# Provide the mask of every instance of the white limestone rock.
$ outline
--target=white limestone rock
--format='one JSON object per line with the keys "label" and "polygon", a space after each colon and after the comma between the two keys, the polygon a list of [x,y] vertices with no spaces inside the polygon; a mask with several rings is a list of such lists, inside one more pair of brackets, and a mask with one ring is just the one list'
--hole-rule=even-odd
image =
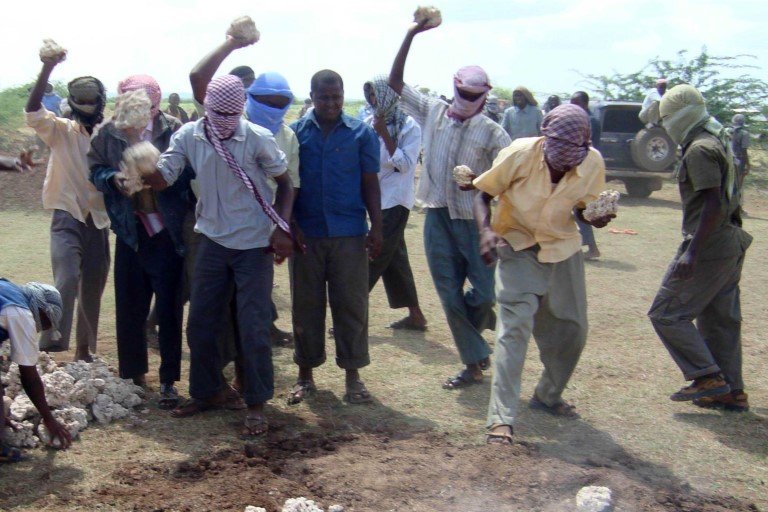
{"label": "white limestone rock", "polygon": [[70,405],[70,396],[73,392],[75,381],[73,377],[64,371],[58,370],[50,373],[42,375],[41,379],[45,387],[45,394],[48,405],[52,408],[64,407]]}
{"label": "white limestone rock", "polygon": [[76,382],[78,382],[84,379],[87,379],[91,377],[91,364],[84,361],[74,361],[66,364],[63,368],[63,370],[74,378]]}
{"label": "white limestone rock", "polygon": [[37,366],[38,372],[41,375],[52,373],[59,369],[58,364],[51,357],[48,352],[40,352],[39,354]]}
{"label": "white limestone rock", "polygon": [[613,508],[612,493],[610,488],[599,486],[588,486],[580,489],[576,497],[577,512],[610,512]]}
{"label": "white limestone rock", "polygon": [[333,505],[332,505],[328,508],[328,512],[344,512],[345,508],[341,505],[335,504]]}
{"label": "white limestone rock", "polygon": [[67,50],[61,46],[52,39],[48,38],[43,39],[43,46],[40,48],[39,55],[41,59],[47,59],[57,57],[63,55],[64,59],[66,58]]}
{"label": "white limestone rock", "polygon": [[[75,407],[69,407],[62,409],[56,410],[52,412],[53,416],[68,430],[73,439],[77,438],[80,431],[84,430],[88,426],[87,413],[84,409]],[[57,438],[52,441],[51,436],[45,424],[41,422],[38,428],[38,438],[44,444],[56,447],[61,447]]]}
{"label": "white limestone rock", "polygon": [[94,385],[94,379],[81,379],[74,384],[70,397],[70,403],[77,407],[84,408],[94,402],[95,398],[102,391]]}
{"label": "white limestone rock", "polygon": [[600,193],[598,199],[588,204],[583,213],[585,220],[589,221],[609,215],[616,215],[618,211],[618,202],[620,198],[620,193],[615,190],[607,190]]}
{"label": "white limestone rock", "polygon": [[259,41],[260,37],[260,33],[256,27],[255,22],[248,16],[243,16],[234,20],[231,24],[226,33],[226,35],[251,43],[255,43]]}
{"label": "white limestone rock", "polygon": [[249,505],[248,507],[247,505],[244,512],[267,512],[265,508],[253,506]]}
{"label": "white limestone rock", "polygon": [[9,396],[3,396],[3,401],[4,415],[7,419],[8,418],[10,417],[10,411],[11,405],[13,401]]}
{"label": "white limestone rock", "polygon": [[7,371],[2,374],[2,384],[5,388],[5,395],[14,400],[18,395],[22,393],[22,389],[18,365],[16,363],[12,363]]}
{"label": "white limestone rock", "polygon": [[107,424],[116,419],[125,417],[129,411],[119,404],[114,401],[112,397],[106,394],[98,394],[95,400],[91,407],[92,413],[97,422],[104,424]]}
{"label": "white limestone rock", "polygon": [[471,185],[475,175],[473,171],[469,167],[465,165],[461,165],[454,167],[452,174],[455,181],[459,186]]}
{"label": "white limestone rock", "polygon": [[114,125],[119,129],[123,129],[130,128],[143,130],[149,123],[151,119],[151,100],[144,89],[136,89],[119,95],[116,99],[114,117]]}
{"label": "white limestone rock", "polygon": [[15,397],[10,407],[10,412],[9,417],[16,422],[22,422],[29,418],[33,418],[39,414],[37,410],[29,398],[24,392]]}
{"label": "white limestone rock", "polygon": [[10,420],[11,427],[4,427],[0,426],[0,428],[4,428],[4,441],[11,446],[18,448],[34,448],[40,443],[34,432],[34,424],[30,421],[16,422],[18,421]]}
{"label": "white limestone rock", "polygon": [[424,20],[428,20],[425,25],[426,28],[433,28],[439,26],[442,22],[442,18],[440,10],[432,6],[419,6],[414,13],[414,22],[420,23]]}
{"label": "white limestone rock", "polygon": [[297,498],[292,498],[285,501],[282,512],[324,512],[323,509],[316,505],[314,501],[302,497]]}

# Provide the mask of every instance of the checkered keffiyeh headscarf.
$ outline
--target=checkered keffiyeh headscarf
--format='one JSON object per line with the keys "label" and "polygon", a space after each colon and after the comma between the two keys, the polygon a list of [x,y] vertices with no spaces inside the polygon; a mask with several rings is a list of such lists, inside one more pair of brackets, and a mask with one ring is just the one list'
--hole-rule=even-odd
{"label": "checkered keffiyeh headscarf", "polygon": [[156,80],[152,77],[148,75],[133,75],[118,83],[118,94],[122,94],[126,92],[142,89],[146,92],[151,102],[151,108],[150,112],[153,120],[159,112],[162,98],[161,88]]}
{"label": "checkered keffiyeh headscarf", "polygon": [[38,331],[43,331],[40,315],[40,311],[44,312],[50,321],[54,334],[53,338],[56,339],[60,322],[63,314],[63,306],[61,297],[59,291],[53,286],[36,282],[30,282],[20,287],[23,294],[27,300],[31,311],[34,317]]}
{"label": "checkered keffiyeh headscarf", "polygon": [[589,150],[591,131],[589,117],[582,108],[572,104],[564,104],[553,109],[542,119],[541,132],[545,136],[544,151],[547,161],[552,168],[557,171],[565,171],[581,164],[586,158]]}
{"label": "checkered keffiyeh headscarf", "polygon": [[244,87],[241,80],[233,75],[224,75],[212,80],[208,85],[204,102],[206,114],[203,122],[206,134],[219,156],[224,159],[230,169],[243,183],[251,192],[267,216],[276,224],[278,228],[291,235],[290,229],[286,221],[279,216],[269,203],[265,201],[250,178],[236,161],[231,153],[225,146],[223,141],[231,137],[234,133],[242,118],[243,109],[246,99]]}

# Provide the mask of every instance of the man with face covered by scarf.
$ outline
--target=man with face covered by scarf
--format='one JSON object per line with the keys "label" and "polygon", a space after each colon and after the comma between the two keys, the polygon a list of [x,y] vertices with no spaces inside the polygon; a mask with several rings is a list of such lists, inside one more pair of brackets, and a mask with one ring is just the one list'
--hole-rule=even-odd
{"label": "man with face covered by scarf", "polygon": [[403,112],[399,105],[399,97],[389,86],[385,77],[379,77],[364,85],[364,94],[372,113],[365,121],[373,127],[379,137],[381,166],[378,178],[380,184],[384,239],[381,254],[369,263],[369,290],[373,289],[380,277],[383,281],[390,307],[396,309],[408,307],[409,315],[391,324],[389,328],[422,331],[426,329],[426,320],[420,308],[415,284],[408,256],[404,233],[414,201],[414,190],[415,170],[421,146],[421,131],[414,119]]}
{"label": "man with face covered by scarf", "polygon": [[[590,122],[583,108],[568,103],[555,108],[543,118],[542,137],[518,139],[500,153],[490,170],[474,180],[475,187],[482,192],[475,197],[474,212],[480,234],[480,252],[485,262],[491,266],[498,258],[496,270],[496,290],[500,323],[494,353],[494,370],[488,414],[488,442],[510,443],[518,407],[522,372],[529,339],[532,333],[539,349],[544,370],[530,402],[531,408],[566,418],[577,417],[574,408],[562,399],[562,394],[579,359],[587,337],[587,306],[581,238],[572,211],[583,219],[582,212],[588,203],[596,199],[605,186],[605,167],[600,152],[590,148]],[[590,225],[604,228],[612,216],[593,220]],[[490,201],[498,197],[499,203],[491,221]]]}
{"label": "man with face covered by scarf", "polygon": [[40,103],[53,68],[64,59],[63,55],[43,58],[42,70],[32,90],[25,109],[27,123],[51,150],[43,191],[43,206],[52,212],[50,236],[51,261],[55,284],[61,294],[63,305],[60,338],[54,340],[49,332],[43,332],[40,339],[40,349],[50,351],[69,350],[70,337],[75,313],[77,318],[75,359],[88,361],[96,350],[101,298],[106,283],[110,262],[108,235],[109,220],[102,195],[88,179],[90,173],[86,157],[94,129],[101,121],[106,98],[104,86],[98,79],[91,77],[76,78],[68,84],[68,103],[72,112],[69,119],[57,117]]}
{"label": "man with face covered by scarf", "polygon": [[151,117],[146,127],[118,129],[113,121],[104,124],[92,140],[88,158],[92,181],[98,190],[103,191],[112,229],[116,235],[114,276],[118,357],[120,378],[132,379],[137,385],[145,385],[148,368],[148,349],[144,329],[151,299],[154,294],[159,328],[158,335],[161,362],[159,370],[160,392],[157,405],[164,409],[175,407],[179,399],[174,383],[180,379],[182,331],[182,272],[185,249],[181,232],[184,215],[189,207],[187,199],[191,171],[173,187],[157,192],[145,189],[129,196],[118,173],[124,150],[141,141],[150,142],[161,152],[167,149],[172,135],[181,125],[179,120],[160,111],[161,91],[155,79],[147,75],[133,75],[118,83],[119,94],[140,89],[145,91],[151,102]]}
{"label": "man with face covered by scarf", "polygon": [[[205,105],[205,118],[181,128],[158,163],[158,172],[148,180],[157,189],[176,181],[187,164],[195,171],[198,188],[195,231],[202,234],[192,282],[187,337],[190,348],[190,400],[171,412],[174,417],[184,417],[231,403],[229,389],[222,375],[222,359],[215,333],[220,332],[225,310],[230,302],[229,289],[236,287],[237,322],[242,370],[241,393],[248,408],[243,431],[244,436],[263,435],[269,427],[263,410],[265,403],[273,397],[274,385],[269,328],[272,318],[270,304],[275,260],[280,261],[292,255],[294,243],[288,223],[293,204],[293,186],[287,173],[285,154],[278,148],[270,130],[244,120],[242,114],[246,98],[243,83],[233,74],[210,79],[226,53],[254,43],[227,37],[225,42],[195,66],[190,76],[195,99]],[[273,179],[277,184],[274,205],[272,190],[267,183]]]}
{"label": "man with face covered by scarf", "polygon": [[679,85],[666,92],[659,105],[659,113],[664,127],[674,142],[681,145],[683,152],[682,160],[676,174],[683,208],[682,230],[683,241],[667,271],[649,313],[654,328],[682,372],[685,379],[694,382],[669,396],[674,401],[692,401],[694,405],[736,411],[746,411],[749,407],[742,377],[740,292],[739,285],[744,258],[753,237],[741,229],[740,204],[741,189],[735,172],[729,144],[722,125],[708,113],[701,93],[690,85]]}
{"label": "man with face covered by scarf", "polygon": [[[479,233],[472,219],[472,203],[476,192],[471,185],[460,188],[451,176],[454,167],[466,164],[477,176],[488,170],[499,151],[510,143],[510,139],[501,126],[482,114],[491,86],[484,70],[477,66],[467,66],[457,70],[453,80],[454,99],[452,103],[426,96],[403,82],[404,66],[413,38],[428,28],[425,20],[410,27],[392,66],[388,83],[402,98],[402,107],[421,127],[424,152],[423,166],[416,197],[425,208],[424,245],[431,274],[462,362],[466,367],[443,383],[444,389],[455,389],[482,382],[483,370],[489,367],[491,350],[481,333],[486,329],[493,329],[495,324],[493,278],[493,270],[484,264],[478,251]],[[466,281],[472,286],[465,292]]]}

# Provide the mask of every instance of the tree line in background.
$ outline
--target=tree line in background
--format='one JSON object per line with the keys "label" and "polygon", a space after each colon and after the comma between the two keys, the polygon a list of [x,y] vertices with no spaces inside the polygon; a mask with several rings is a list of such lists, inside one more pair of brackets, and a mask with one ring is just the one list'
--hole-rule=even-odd
{"label": "tree line in background", "polygon": [[[744,54],[729,56],[710,55],[705,47],[698,55],[692,56],[685,50],[678,51],[674,59],[653,58],[638,71],[631,73],[614,72],[606,75],[582,74],[585,89],[596,99],[634,101],[642,101],[658,77],[667,77],[670,87],[682,83],[688,83],[698,88],[706,99],[709,112],[725,124],[729,124],[732,116],[739,112],[744,114],[753,134],[768,134],[768,83],[747,73],[760,67],[748,63],[744,60],[756,60],[755,56]],[[0,91],[0,128],[16,129],[23,125],[22,109],[27,100],[30,83]],[[492,93],[501,99],[511,101],[513,88],[495,86]],[[63,98],[66,94],[66,84],[57,81],[53,86]],[[361,101],[354,101],[355,112],[349,112],[354,115]],[[432,93],[429,88],[423,87],[421,92]],[[570,95],[559,93],[564,100]],[[296,103],[302,102],[303,98],[296,98]]]}

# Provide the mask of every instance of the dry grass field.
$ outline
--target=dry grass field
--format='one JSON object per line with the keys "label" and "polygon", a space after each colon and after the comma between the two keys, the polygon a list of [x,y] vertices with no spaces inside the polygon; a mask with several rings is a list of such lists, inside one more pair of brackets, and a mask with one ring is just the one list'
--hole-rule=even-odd
{"label": "dry grass field", "polygon": [[[763,336],[768,329],[768,264],[762,259],[768,247],[768,200],[755,187],[748,192],[746,229],[756,237],[747,257],[742,282],[744,369],[752,410],[745,414],[721,413],[671,401],[666,397],[685,383],[652,329],[645,315],[679,239],[680,207],[675,188],[667,185],[648,199],[622,198],[614,227],[635,229],[637,236],[597,232],[602,258],[587,265],[590,325],[589,342],[565,397],[580,409],[581,420],[560,421],[524,408],[515,429],[519,443],[510,448],[485,447],[482,436],[490,379],[465,391],[442,391],[440,383],[459,368],[458,358],[426,265],[421,238],[424,216],[414,211],[406,234],[429,331],[420,334],[393,332],[386,326],[404,313],[388,309],[381,285],[371,294],[370,337],[372,364],[361,373],[377,401],[368,407],[343,404],[343,373],[329,361],[316,375],[320,393],[300,406],[286,406],[286,396],[297,372],[288,349],[275,349],[276,396],[267,409],[273,428],[265,439],[246,445],[238,437],[242,412],[212,412],[179,421],[156,409],[151,396],[142,423],[118,423],[105,427],[89,427],[69,451],[32,450],[29,462],[0,468],[0,510],[242,510],[249,504],[276,510],[287,497],[308,496],[327,506],[336,502],[353,511],[461,511],[574,510],[573,496],[582,485],[607,485],[614,490],[617,511],[680,510],[692,511],[768,510],[768,346]],[[51,280],[48,247],[49,214],[39,209],[40,170],[30,176],[0,175],[0,274],[14,281]],[[110,280],[104,299],[98,354],[116,364],[113,287]],[[286,268],[276,271],[275,296],[283,329],[291,326]],[[531,342],[523,384],[523,401],[531,394],[541,367],[535,345]],[[153,352],[150,367],[156,370],[159,356]],[[149,384],[157,389],[157,374],[151,373]],[[63,353],[56,358],[65,361],[74,354]],[[180,386],[186,393],[186,372]]]}

